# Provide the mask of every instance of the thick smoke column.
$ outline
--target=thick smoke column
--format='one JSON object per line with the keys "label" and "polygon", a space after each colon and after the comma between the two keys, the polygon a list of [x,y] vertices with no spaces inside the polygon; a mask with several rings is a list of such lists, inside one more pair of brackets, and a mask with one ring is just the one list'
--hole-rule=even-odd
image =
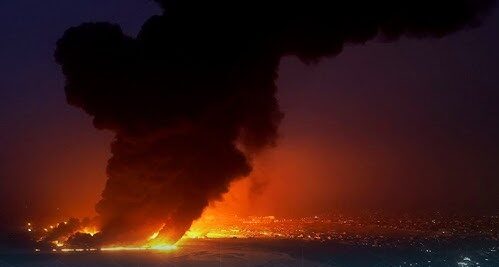
{"label": "thick smoke column", "polygon": [[278,64],[284,55],[296,55],[305,62],[314,62],[325,56],[333,56],[341,52],[343,45],[350,43],[363,43],[379,35],[391,41],[403,35],[414,37],[439,37],[467,26],[475,26],[492,1],[485,0],[331,1],[314,0],[304,1],[234,1],[156,0],[164,9],[163,15],[150,17],[136,38],[125,36],[119,26],[106,23],[89,23],[68,29],[57,45],[55,56],[66,77],[66,95],[69,103],[84,110],[93,117],[95,128],[112,130],[116,134],[107,170],[109,178],[97,208],[103,228],[98,239],[104,243],[144,243],[153,232],[162,229],[158,238],[171,242],[177,241],[211,201],[219,199],[235,179],[246,176],[251,172],[251,157],[260,151],[275,144],[278,126],[282,117],[275,95]]}

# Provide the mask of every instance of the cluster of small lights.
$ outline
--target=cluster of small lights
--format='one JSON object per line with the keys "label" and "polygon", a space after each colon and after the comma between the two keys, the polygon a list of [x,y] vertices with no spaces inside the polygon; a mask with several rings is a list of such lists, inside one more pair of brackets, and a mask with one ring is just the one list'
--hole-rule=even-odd
{"label": "cluster of small lights", "polygon": [[[486,263],[495,262],[497,258],[496,247],[490,248],[485,248],[477,254],[472,253],[468,256],[454,259],[441,257],[437,248],[434,244],[444,245],[448,242],[460,242],[469,238],[479,237],[483,240],[497,243],[499,239],[498,229],[499,217],[457,218],[436,217],[424,218],[392,218],[373,215],[366,217],[351,217],[340,215],[324,215],[299,218],[278,218],[274,216],[226,217],[213,219],[206,223],[198,222],[189,230],[178,244],[183,247],[184,241],[191,239],[243,238],[262,239],[289,239],[319,242],[341,242],[342,244],[371,247],[375,249],[382,247],[393,248],[410,246],[419,250],[423,256],[420,260],[405,261],[395,266],[430,266],[444,263],[453,266],[467,267],[472,266],[491,266]],[[77,248],[66,246],[64,240],[54,241],[51,250],[56,253],[69,253],[101,251],[109,252],[118,251],[151,251],[170,252],[179,249],[176,245],[161,244],[157,239],[160,231],[155,231],[149,238],[148,244],[143,246],[114,246],[98,248]],[[25,225],[30,233],[34,235],[38,234],[45,235],[61,225],[52,225],[39,229],[30,222]],[[86,227],[79,231],[93,235],[98,232],[96,228]],[[41,252],[37,247],[36,252]]]}

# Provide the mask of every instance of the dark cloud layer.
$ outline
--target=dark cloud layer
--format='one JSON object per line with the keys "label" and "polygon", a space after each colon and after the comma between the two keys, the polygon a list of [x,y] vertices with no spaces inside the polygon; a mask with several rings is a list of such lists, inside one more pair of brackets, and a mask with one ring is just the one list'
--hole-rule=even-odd
{"label": "dark cloud layer", "polygon": [[[476,26],[493,1],[466,0],[444,1],[414,0],[402,1],[163,1],[157,0],[164,9],[163,15],[150,17],[136,38],[124,35],[119,26],[107,23],[88,23],[68,29],[57,45],[55,56],[66,77],[66,94],[68,102],[91,115],[97,128],[111,130],[116,134],[107,170],[109,178],[97,208],[103,229],[98,238],[105,243],[144,243],[153,231],[161,229],[159,238],[169,241],[177,241],[211,201],[219,199],[228,189],[231,181],[248,175],[251,171],[252,156],[264,149],[275,145],[278,126],[282,117],[275,95],[278,63],[284,55],[296,55],[305,62],[313,62],[325,56],[333,56],[341,52],[343,45],[351,43],[363,43],[377,36],[393,41],[402,35],[414,37],[439,37],[467,26]],[[78,242],[87,242],[88,236],[80,236]]]}

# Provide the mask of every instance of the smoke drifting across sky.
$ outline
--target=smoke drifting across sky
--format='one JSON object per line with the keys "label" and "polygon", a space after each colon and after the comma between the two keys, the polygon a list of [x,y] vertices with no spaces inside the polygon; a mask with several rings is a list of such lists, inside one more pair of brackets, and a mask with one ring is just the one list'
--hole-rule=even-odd
{"label": "smoke drifting across sky", "polygon": [[475,1],[471,0],[435,1],[426,0],[410,1],[170,1],[158,1],[165,13],[147,20],[136,38],[125,36],[118,25],[106,23],[88,23],[68,29],[57,45],[55,56],[66,77],[66,95],[69,103],[82,109],[93,117],[95,128],[114,131],[116,137],[111,146],[112,156],[107,166],[108,180],[100,201],[96,207],[101,223],[101,233],[95,237],[104,243],[144,243],[152,233],[161,228],[158,238],[171,242],[177,241],[210,202],[221,198],[233,180],[250,175],[252,158],[260,151],[275,145],[279,123],[282,117],[275,95],[278,63],[284,55],[295,55],[305,62],[315,62],[322,57],[338,55],[345,44],[365,42],[377,36],[393,41],[403,35],[419,38],[428,37],[440,37],[468,26],[476,26],[492,4],[491,0]]}

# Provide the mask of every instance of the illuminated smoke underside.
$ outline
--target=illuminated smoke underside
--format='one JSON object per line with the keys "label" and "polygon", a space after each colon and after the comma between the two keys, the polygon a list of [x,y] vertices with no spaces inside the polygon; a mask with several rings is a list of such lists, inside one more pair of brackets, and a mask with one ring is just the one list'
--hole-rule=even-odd
{"label": "illuminated smoke underside", "polygon": [[284,55],[296,55],[305,62],[314,62],[324,56],[334,56],[340,53],[344,44],[365,42],[377,36],[393,41],[402,35],[413,37],[439,37],[467,26],[475,26],[492,1],[455,0],[451,1],[422,0],[414,1],[257,1],[158,1],[165,10],[163,15],[151,17],[144,25],[136,38],[125,36],[119,26],[107,23],[89,23],[68,29],[57,45],[55,56],[66,77],[66,97],[71,105],[81,108],[93,117],[95,128],[113,130],[112,156],[107,166],[108,180],[97,208],[102,232],[92,238],[103,244],[140,244],[146,242],[153,232],[160,230],[157,238],[166,242],[176,242],[210,202],[221,198],[233,180],[249,175],[251,171],[251,158],[260,151],[275,144],[278,126],[282,117],[276,98],[276,81],[279,61]]}

